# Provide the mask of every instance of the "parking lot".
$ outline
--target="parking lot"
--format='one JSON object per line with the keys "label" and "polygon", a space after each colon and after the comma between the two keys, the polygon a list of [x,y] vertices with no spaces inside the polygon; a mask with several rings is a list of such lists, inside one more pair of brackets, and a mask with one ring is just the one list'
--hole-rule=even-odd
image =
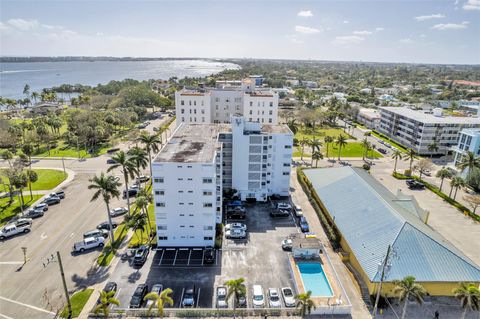
{"label": "parking lot", "polygon": [[110,280],[117,282],[119,287],[117,296],[121,304],[120,308],[128,308],[131,297],[137,285],[145,282],[150,287],[158,283],[173,290],[174,307],[180,308],[185,288],[194,284],[196,291],[196,307],[203,308],[210,308],[215,307],[215,289],[231,279],[244,278],[247,289],[247,306],[252,308],[251,291],[253,285],[262,285],[265,294],[269,288],[294,287],[288,267],[287,253],[282,250],[281,241],[290,234],[298,232],[294,216],[283,218],[274,219],[269,216],[269,205],[261,203],[247,205],[247,218],[243,221],[247,226],[247,238],[238,240],[224,239],[222,248],[216,251],[216,256],[214,264],[204,264],[204,252],[203,248],[159,248],[155,251],[151,251],[146,263],[142,267],[137,269],[131,266],[129,261],[120,261]]}

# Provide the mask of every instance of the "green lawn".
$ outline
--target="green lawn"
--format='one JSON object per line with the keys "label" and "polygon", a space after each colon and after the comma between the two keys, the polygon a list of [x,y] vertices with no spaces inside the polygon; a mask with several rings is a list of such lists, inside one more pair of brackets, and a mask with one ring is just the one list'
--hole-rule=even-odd
{"label": "green lawn", "polygon": [[115,254],[115,250],[119,248],[126,236],[128,231],[128,227],[126,227],[125,223],[122,223],[115,229],[114,233],[114,251],[110,242],[107,243],[102,252],[97,259],[97,264],[101,266],[108,266],[113,258]]}
{"label": "green lawn", "polygon": [[316,128],[315,131],[308,129],[301,128],[295,135],[294,138],[300,140],[304,137],[311,139],[314,137],[318,138],[319,140],[323,142],[323,138],[327,135],[336,138],[341,134],[347,137],[348,138],[352,138],[350,135],[345,132],[344,132],[342,128]]}
{"label": "green lawn", "polygon": [[[10,197],[0,198],[0,226],[6,223],[13,217],[21,212],[20,204],[18,196],[14,196],[14,201],[9,205]],[[24,210],[30,206],[44,195],[33,195],[33,199],[30,199],[30,195],[24,192]]]}
{"label": "green lawn", "polygon": [[[131,239],[129,243],[129,247],[136,247],[143,244],[148,244],[150,240],[148,240],[150,235],[151,229],[147,227],[146,231],[136,230]],[[150,219],[151,223],[151,228],[156,229],[155,221],[154,208],[153,203],[148,206],[148,215]]]}
{"label": "green lawn", "polygon": [[[95,289],[86,289],[75,293],[71,298],[72,312],[72,318],[75,318],[79,316],[83,308],[89,299],[94,290]],[[68,316],[68,309],[69,308],[65,307],[62,312],[61,315],[62,318],[67,318]]]}
{"label": "green lawn", "polygon": [[[63,171],[51,169],[32,169],[38,174],[38,180],[34,183],[32,183],[32,190],[49,190],[54,188],[66,179],[66,176]],[[23,191],[27,193],[29,190],[28,185]],[[0,176],[2,176],[2,172],[0,169]],[[8,181],[4,178],[5,182]]]}
{"label": "green lawn", "polygon": [[71,147],[63,141],[59,141],[57,147],[49,150],[46,146],[41,147],[40,152],[35,154],[34,157],[67,157],[78,158],[79,156],[82,158],[88,158],[95,157],[99,155],[105,154],[108,149],[111,148],[111,145],[105,145],[99,148],[95,154],[90,154],[85,151],[84,147],[80,145],[80,149],[81,150],[77,151],[76,147]]}
{"label": "green lawn", "polygon": [[[341,154],[341,158],[362,157],[364,153],[364,149],[361,143],[357,142],[349,142],[346,146],[342,147]],[[330,158],[338,158],[338,146],[334,143],[330,143],[329,146],[329,154],[328,154]],[[368,158],[379,158],[383,157],[379,152],[375,151],[368,151]],[[311,148],[305,145],[303,158],[310,158]],[[293,151],[293,157],[301,157],[301,148],[299,145],[294,153]],[[322,154],[326,157],[326,145],[323,145],[321,149]]]}

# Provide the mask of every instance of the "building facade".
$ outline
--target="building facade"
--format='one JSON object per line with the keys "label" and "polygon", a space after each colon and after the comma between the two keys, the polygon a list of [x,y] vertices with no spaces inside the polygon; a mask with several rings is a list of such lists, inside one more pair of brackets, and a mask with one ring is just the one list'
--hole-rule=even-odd
{"label": "building facade", "polygon": [[[417,154],[424,155],[446,154],[450,150],[452,146],[457,145],[461,130],[468,128],[480,128],[480,118],[476,117],[465,117],[443,116],[441,109],[434,109],[432,113],[427,113],[403,107],[380,107],[380,123],[378,131],[386,135],[405,147],[413,149]],[[428,147],[434,143],[438,148],[432,149]]]}
{"label": "building facade", "polygon": [[357,121],[365,125],[367,128],[372,129],[377,129],[380,123],[380,115],[379,111],[375,109],[365,108],[360,108],[360,109],[357,116]]}
{"label": "building facade", "polygon": [[454,167],[460,163],[467,152],[472,152],[476,157],[480,156],[480,129],[465,129],[460,132],[458,140],[458,144],[452,147],[452,149],[454,152],[454,162],[453,160]]}
{"label": "building facade", "polygon": [[189,124],[183,123],[178,126],[168,143],[158,153],[152,163],[153,196],[154,196],[158,246],[163,247],[200,247],[213,246],[215,238],[215,225],[222,222],[222,195],[224,189],[236,189],[242,200],[253,199],[260,201],[266,201],[268,197],[274,194],[285,196],[289,193],[289,180],[293,141],[293,134],[286,125],[275,125],[247,122],[241,116],[233,116],[231,124]]}

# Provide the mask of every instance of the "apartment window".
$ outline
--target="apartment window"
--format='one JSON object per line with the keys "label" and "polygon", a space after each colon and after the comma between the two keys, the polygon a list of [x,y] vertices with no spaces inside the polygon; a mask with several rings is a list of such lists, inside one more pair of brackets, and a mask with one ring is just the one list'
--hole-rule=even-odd
{"label": "apartment window", "polygon": [[158,225],[157,228],[159,230],[167,230],[167,225]]}
{"label": "apartment window", "polygon": [[272,118],[269,118],[269,123],[272,123]]}
{"label": "apartment window", "polygon": [[201,101],[201,106],[204,106],[204,101]]}
{"label": "apartment window", "polygon": [[183,116],[181,119],[182,122],[185,122],[185,118]]}
{"label": "apartment window", "polygon": [[191,99],[189,102],[190,107],[192,104],[191,103]]}
{"label": "apartment window", "polygon": [[250,102],[250,106],[253,106],[253,102],[251,100]]}
{"label": "apartment window", "polygon": [[203,238],[205,239],[203,240],[213,240],[213,237],[209,236],[207,236]]}
{"label": "apartment window", "polygon": [[219,102],[221,100],[218,98],[219,97],[215,98],[215,102]]}
{"label": "apartment window", "polygon": [[213,207],[213,204],[211,203],[203,203],[203,207]]}
{"label": "apartment window", "polygon": [[165,202],[156,202],[156,207],[165,207]]}
{"label": "apartment window", "polygon": [[188,205],[195,205],[193,204],[195,203],[192,202],[188,203]]}
{"label": "apartment window", "polygon": [[271,110],[269,110],[269,115],[273,115],[273,111]]}
{"label": "apartment window", "polygon": [[250,109],[249,114],[252,115],[252,110],[251,111]]}
{"label": "apartment window", "polygon": [[[192,168],[192,166],[190,165],[188,165],[187,168]],[[191,180],[190,177],[189,180]]]}
{"label": "apartment window", "polygon": [[186,215],[182,213],[178,215],[184,217]]}
{"label": "apartment window", "polygon": [[202,122],[205,122],[205,117],[202,117]]}
{"label": "apartment window", "polygon": [[177,191],[180,193],[181,193],[185,192],[182,190]]}
{"label": "apartment window", "polygon": [[192,181],[194,179],[192,178],[187,178],[188,181]]}
{"label": "apartment window", "polygon": [[189,190],[188,193],[193,193],[193,190]]}
{"label": "apartment window", "polygon": [[180,225],[180,228],[185,228],[185,225]]}
{"label": "apartment window", "polygon": [[161,214],[156,214],[156,216],[159,220],[162,219],[167,219],[167,214],[165,213],[159,213]]}
{"label": "apartment window", "polygon": [[293,147],[290,145],[285,145],[284,148],[286,149],[290,149]]}
{"label": "apartment window", "polygon": [[283,166],[286,167],[290,167],[290,163],[283,163]]}
{"label": "apartment window", "polygon": [[284,176],[289,175],[290,175],[290,172],[283,172],[283,174]]}
{"label": "apartment window", "polygon": [[271,102],[269,104],[271,108],[273,106],[273,102]]}
{"label": "apartment window", "polygon": [[211,196],[212,195],[212,191],[203,191],[203,195],[206,196]]}
{"label": "apartment window", "polygon": [[183,202],[179,202],[179,205],[184,205],[184,203]]}
{"label": "apartment window", "polygon": [[194,101],[194,106],[196,106],[196,101]]}
{"label": "apartment window", "polygon": [[192,225],[190,225],[189,228],[194,228],[194,226]]}
{"label": "apartment window", "polygon": [[208,183],[206,184],[211,183],[213,182],[212,178],[203,178],[203,183]]}
{"label": "apartment window", "polygon": [[181,104],[183,107],[184,103],[184,100],[181,100]]}
{"label": "apartment window", "polygon": [[195,215],[193,214],[189,214],[189,217],[193,217]]}
{"label": "apartment window", "polygon": [[168,237],[166,236],[160,236],[159,235],[158,240],[168,240]]}
{"label": "apartment window", "polygon": [[178,181],[183,181],[183,178],[178,178]]}
{"label": "apartment window", "polygon": [[165,191],[163,190],[155,190],[155,195],[165,195]]}
{"label": "apartment window", "polygon": [[164,183],[164,178],[162,178],[156,177],[158,178],[154,178],[154,182],[157,183]]}
{"label": "apartment window", "polygon": [[184,114],[184,111],[186,110],[182,109],[181,110],[181,114]]}
{"label": "apartment window", "polygon": [[205,114],[205,110],[203,108],[201,111],[201,114]]}
{"label": "apartment window", "polygon": [[209,230],[213,230],[213,226],[203,226],[203,229],[207,231]]}

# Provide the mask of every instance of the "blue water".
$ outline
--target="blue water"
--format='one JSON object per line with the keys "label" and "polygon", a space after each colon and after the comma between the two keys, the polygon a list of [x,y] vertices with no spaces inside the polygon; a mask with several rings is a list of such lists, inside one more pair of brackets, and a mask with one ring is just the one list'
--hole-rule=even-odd
{"label": "blue water", "polygon": [[321,297],[329,297],[333,296],[333,292],[331,287],[320,263],[302,263],[297,264],[306,291],[312,291],[312,296]]}
{"label": "blue water", "polygon": [[48,88],[65,84],[80,84],[93,86],[106,83],[112,80],[122,80],[128,78],[139,80],[158,79],[167,80],[171,77],[175,76],[179,78],[207,76],[228,69],[235,69],[239,66],[235,64],[214,61],[196,60],[165,60],[161,61],[106,61],[84,62],[77,61],[71,62],[37,62],[15,63],[0,63],[0,96],[17,99],[24,98],[23,91],[25,84],[29,84],[32,91],[40,91],[44,88]]}

